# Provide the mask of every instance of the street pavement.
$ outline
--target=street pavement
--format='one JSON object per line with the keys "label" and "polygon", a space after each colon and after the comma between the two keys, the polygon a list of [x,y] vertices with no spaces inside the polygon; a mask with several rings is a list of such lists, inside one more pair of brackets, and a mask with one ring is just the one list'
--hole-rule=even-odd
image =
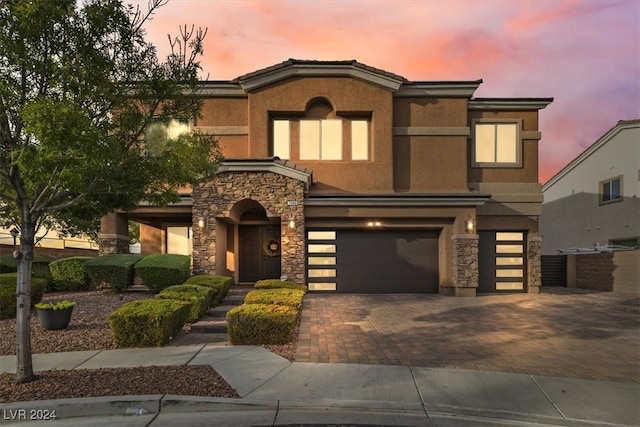
{"label": "street pavement", "polygon": [[[242,397],[238,399],[166,395],[101,397],[24,402],[0,403],[0,425],[97,426],[109,424],[127,426],[333,426],[517,426],[640,426],[640,384],[589,380],[585,379],[473,370],[375,364],[291,362],[259,346],[190,345],[174,347],[71,352],[34,355],[34,370],[108,368],[165,365],[211,365]],[[0,372],[15,372],[15,356],[1,356]],[[57,419],[46,421],[28,419],[41,417],[54,409]]]}

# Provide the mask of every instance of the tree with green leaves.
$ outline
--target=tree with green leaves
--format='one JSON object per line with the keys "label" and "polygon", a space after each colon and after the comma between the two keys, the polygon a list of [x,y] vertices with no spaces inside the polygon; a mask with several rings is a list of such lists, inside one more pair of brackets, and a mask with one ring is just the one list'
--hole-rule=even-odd
{"label": "tree with green leaves", "polygon": [[109,212],[133,210],[141,200],[159,205],[178,201],[177,187],[196,183],[213,175],[221,158],[216,142],[211,137],[193,131],[161,136],[148,130],[174,122],[189,123],[198,116],[202,101],[198,94],[199,59],[203,52],[202,41],[207,32],[181,27],[179,36],[169,39],[172,51],[164,61],[159,60],[154,46],[146,41],[143,26],[167,0],[150,0],[148,10],[142,10],[115,0],[87,0],[81,6],[74,0],[3,0],[0,4],[0,211],[4,223],[16,225],[20,231],[20,246],[13,254],[18,265],[16,330],[17,338],[17,382],[32,381],[33,373],[30,334],[30,286],[35,232],[47,222],[64,227],[81,229]]}

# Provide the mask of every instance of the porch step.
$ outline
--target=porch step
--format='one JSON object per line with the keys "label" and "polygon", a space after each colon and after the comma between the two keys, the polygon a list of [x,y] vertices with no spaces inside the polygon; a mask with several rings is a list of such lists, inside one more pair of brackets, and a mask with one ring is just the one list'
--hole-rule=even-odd
{"label": "porch step", "polygon": [[235,306],[242,305],[244,302],[245,295],[231,295],[233,296],[228,296],[223,299],[222,302],[223,305],[231,306]]}
{"label": "porch step", "polygon": [[223,333],[227,334],[227,329],[226,320],[223,318],[205,318],[191,325],[191,331],[194,333],[209,333],[214,334]]}
{"label": "porch step", "polygon": [[227,334],[226,314],[233,308],[243,304],[246,294],[254,288],[251,286],[238,286],[236,285],[231,287],[219,306],[208,309],[206,317],[191,325],[191,329],[192,333],[201,334]]}
{"label": "porch step", "polygon": [[228,311],[229,311],[233,308],[238,306],[236,305],[220,305],[213,308],[208,309],[207,312],[208,317],[213,318],[225,318]]}

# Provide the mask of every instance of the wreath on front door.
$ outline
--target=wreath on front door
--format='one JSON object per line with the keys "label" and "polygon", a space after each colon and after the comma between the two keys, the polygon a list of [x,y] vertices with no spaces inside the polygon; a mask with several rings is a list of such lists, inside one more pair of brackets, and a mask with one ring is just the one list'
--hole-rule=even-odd
{"label": "wreath on front door", "polygon": [[280,255],[280,241],[277,239],[272,237],[272,238],[265,239],[263,245],[263,250],[266,255],[271,257],[275,257]]}

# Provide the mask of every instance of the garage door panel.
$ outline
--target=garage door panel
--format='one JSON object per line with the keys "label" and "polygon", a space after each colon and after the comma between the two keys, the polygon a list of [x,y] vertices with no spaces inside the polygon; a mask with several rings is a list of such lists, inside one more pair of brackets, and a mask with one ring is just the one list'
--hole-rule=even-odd
{"label": "garage door panel", "polygon": [[397,293],[438,293],[438,231],[359,231],[343,230],[338,232],[336,246],[337,254],[336,279],[338,292]]}

